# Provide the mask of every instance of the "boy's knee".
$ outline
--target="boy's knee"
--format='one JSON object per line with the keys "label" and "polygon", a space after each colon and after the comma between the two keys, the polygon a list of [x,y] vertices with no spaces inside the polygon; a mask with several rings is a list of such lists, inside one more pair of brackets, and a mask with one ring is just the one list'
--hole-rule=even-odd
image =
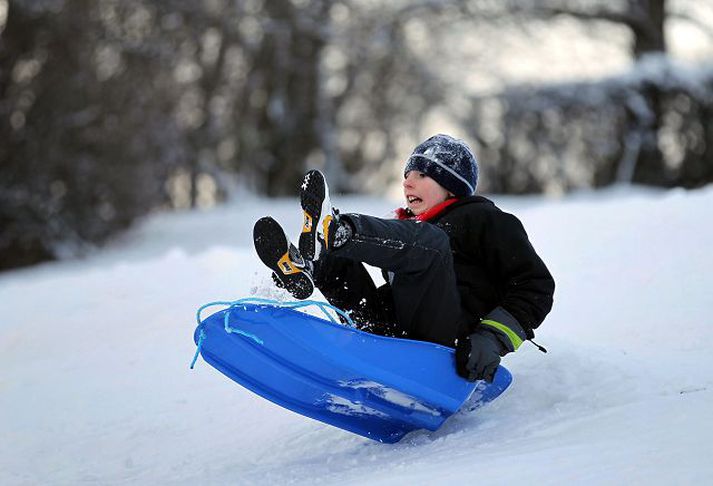
{"label": "boy's knee", "polygon": [[418,240],[427,248],[435,250],[445,255],[451,255],[450,239],[445,231],[434,225],[421,223],[419,226],[419,233]]}

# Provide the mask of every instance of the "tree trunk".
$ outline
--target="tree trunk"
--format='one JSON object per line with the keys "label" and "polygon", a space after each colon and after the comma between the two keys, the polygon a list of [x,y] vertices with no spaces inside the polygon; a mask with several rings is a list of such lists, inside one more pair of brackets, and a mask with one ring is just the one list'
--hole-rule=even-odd
{"label": "tree trunk", "polygon": [[631,25],[634,34],[633,47],[633,54],[635,59],[639,59],[642,55],[657,53],[666,53],[666,45],[664,32],[665,12],[665,0],[635,0],[630,3],[630,13],[635,20]]}

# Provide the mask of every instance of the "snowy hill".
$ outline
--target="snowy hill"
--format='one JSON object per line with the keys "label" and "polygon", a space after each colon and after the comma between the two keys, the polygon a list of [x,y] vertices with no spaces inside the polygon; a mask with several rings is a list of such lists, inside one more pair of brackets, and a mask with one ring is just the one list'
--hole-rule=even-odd
{"label": "snowy hill", "polygon": [[[521,217],[533,242],[558,282],[554,308],[536,337],[550,351],[545,356],[528,344],[504,361],[515,377],[514,385],[498,401],[476,412],[456,414],[437,433],[415,432],[396,445],[379,444],[283,410],[237,386],[202,361],[190,372],[195,309],[203,303],[253,295],[284,298],[255,256],[250,242],[252,222],[270,213],[296,234],[299,218],[297,201],[251,199],[212,211],[156,216],[118,244],[83,261],[47,264],[37,268],[0,274],[0,485],[47,484],[511,484],[515,481],[541,484],[710,484],[713,480],[713,463],[709,460],[713,423],[713,319],[709,311],[713,289],[713,187],[691,192],[612,191],[551,201],[535,198],[496,198],[497,204]],[[393,204],[382,200],[334,197],[334,202],[344,210],[385,215]]]}

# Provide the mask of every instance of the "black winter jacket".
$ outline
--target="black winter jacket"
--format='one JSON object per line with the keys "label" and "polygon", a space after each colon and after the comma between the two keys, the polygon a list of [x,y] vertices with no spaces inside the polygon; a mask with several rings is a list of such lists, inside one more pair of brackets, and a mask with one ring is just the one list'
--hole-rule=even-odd
{"label": "black winter jacket", "polygon": [[[533,329],[539,326],[552,308],[555,284],[552,276],[530,243],[523,225],[516,217],[499,209],[493,202],[481,195],[463,198],[447,207],[428,221],[440,227],[449,235],[457,282],[463,306],[474,318],[473,325],[500,305],[516,318],[530,338],[534,337]],[[462,329],[459,334],[468,333],[471,329]]]}

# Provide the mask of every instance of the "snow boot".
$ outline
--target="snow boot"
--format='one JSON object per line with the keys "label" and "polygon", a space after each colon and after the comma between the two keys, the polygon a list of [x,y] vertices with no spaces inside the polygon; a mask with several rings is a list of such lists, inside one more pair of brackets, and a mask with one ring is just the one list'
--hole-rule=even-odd
{"label": "snow boot", "polygon": [[273,278],[277,284],[290,292],[295,299],[304,300],[311,296],[314,290],[314,285],[311,273],[311,262],[306,262],[298,250],[289,240],[279,223],[271,217],[265,217],[258,220],[254,226],[253,236],[255,249],[261,261],[273,271]]}
{"label": "snow boot", "polygon": [[300,192],[300,200],[304,218],[303,226],[299,239],[299,251],[306,260],[317,260],[322,250],[327,250],[333,246],[332,238],[338,225],[338,213],[332,208],[329,195],[329,190],[324,176],[319,170],[310,170],[304,177]]}

